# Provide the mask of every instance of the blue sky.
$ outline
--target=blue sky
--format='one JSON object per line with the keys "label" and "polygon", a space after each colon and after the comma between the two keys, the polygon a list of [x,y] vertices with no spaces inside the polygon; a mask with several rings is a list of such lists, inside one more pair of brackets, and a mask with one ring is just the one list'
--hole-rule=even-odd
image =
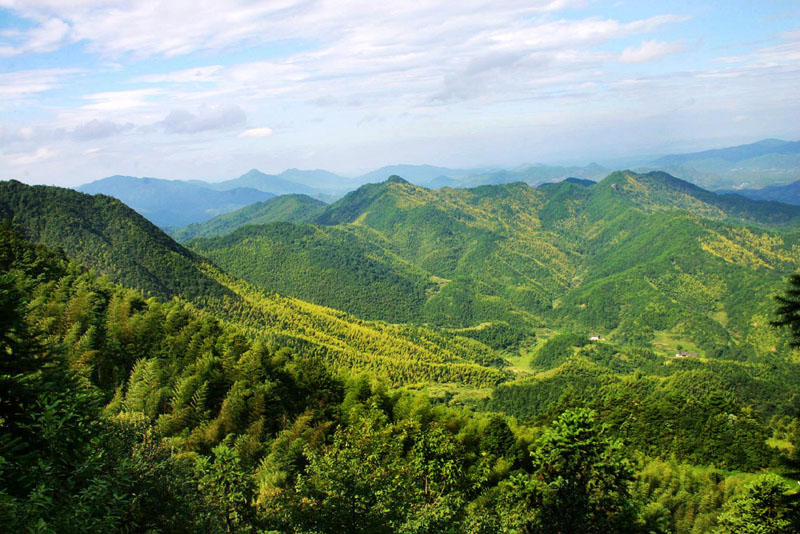
{"label": "blue sky", "polygon": [[0,0],[0,178],[73,186],[112,174],[217,180],[234,177],[252,168],[275,173],[287,168],[322,168],[351,175],[394,163],[424,163],[456,167],[513,166],[533,162],[582,164],[624,157],[702,149],[754,141],[766,137],[800,139],[800,5],[795,1],[652,2],[572,0],[462,0],[458,2],[386,2],[339,0],[124,0]]}

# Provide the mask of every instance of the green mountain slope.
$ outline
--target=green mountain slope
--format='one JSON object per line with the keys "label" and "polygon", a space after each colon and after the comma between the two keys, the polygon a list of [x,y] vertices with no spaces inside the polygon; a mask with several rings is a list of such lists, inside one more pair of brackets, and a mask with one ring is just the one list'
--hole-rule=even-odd
{"label": "green mountain slope", "polygon": [[305,195],[299,194],[290,194],[271,198],[263,202],[258,202],[232,212],[221,215],[203,223],[189,225],[171,232],[172,237],[179,242],[185,242],[198,237],[210,237],[227,234],[244,225],[261,224],[279,221],[301,223],[312,221],[325,207],[325,203]]}
{"label": "green mountain slope", "polygon": [[8,219],[31,240],[53,247],[63,248],[70,257],[129,287],[140,289],[162,297],[182,296],[189,299],[228,296],[232,293],[203,272],[203,260],[176,243],[154,225],[117,199],[102,195],[91,196],[68,189],[44,186],[28,186],[15,181],[0,182],[0,219]]}
{"label": "green mountain slope", "polygon": [[769,462],[772,452],[766,445],[769,434],[768,424],[773,414],[792,410],[793,385],[800,377],[800,366],[786,358],[775,354],[756,363],[704,358],[683,358],[665,357],[650,350],[619,346],[608,342],[587,342],[585,337],[563,334],[552,338],[539,348],[533,359],[538,371],[536,375],[500,385],[486,403],[486,408],[545,423],[572,405],[588,406],[597,411],[606,422],[633,447],[654,456],[674,455],[696,463],[734,466],[739,469],[751,469]]}
{"label": "green mountain slope", "polygon": [[392,325],[361,320],[340,311],[263,291],[227,274],[177,243],[137,213],[115,199],[101,195],[91,196],[68,189],[44,186],[27,186],[17,182],[2,182],[0,186],[0,219],[7,219],[30,240],[63,249],[70,258],[105,274],[129,288],[168,298],[178,297],[185,305],[204,310],[257,338],[268,340],[302,354],[320,357],[330,368],[347,373],[362,372],[394,384],[452,382],[484,387],[501,382],[508,377],[497,354],[487,346],[471,338],[412,326]]}
{"label": "green mountain slope", "polygon": [[643,174],[628,172],[615,172],[605,179],[597,189],[601,190],[610,187],[617,193],[631,200],[635,206],[648,212],[674,210],[684,210],[693,215],[705,218],[730,221],[736,223],[753,223],[774,226],[784,226],[794,228],[800,226],[800,209],[792,205],[764,201],[758,202],[735,195],[713,193],[663,172],[654,172]]}
{"label": "green mountain slope", "polygon": [[239,276],[261,287],[309,301],[344,310],[366,319],[379,319],[395,322],[413,322],[427,299],[427,293],[435,287],[434,282],[426,278],[424,273],[388,255],[386,250],[358,237],[352,233],[338,228],[306,225],[300,226],[289,223],[276,223],[267,225],[247,226],[227,236],[210,239],[198,239],[190,243],[192,249]]}
{"label": "green mountain slope", "polygon": [[[429,532],[587,532],[707,532],[721,511],[753,491],[742,483],[771,481],[769,509],[789,517],[796,500],[777,476],[753,474],[790,460],[798,445],[795,390],[799,366],[786,356],[758,364],[700,359],[666,361],[650,351],[588,342],[580,336],[556,336],[539,348],[536,362],[555,356],[538,376],[499,386],[483,407],[516,414],[524,420],[448,407],[414,391],[393,390],[367,376],[335,376],[322,367],[311,346],[292,347],[258,327],[241,327],[177,298],[165,302],[119,286],[67,260],[62,253],[31,245],[3,222],[0,227],[0,359],[3,394],[0,447],[3,452],[1,521],[15,531],[85,532],[327,532]],[[588,519],[562,521],[565,510],[585,510],[586,497],[577,501],[572,495],[596,493]],[[427,332],[417,330],[417,344],[439,342]],[[345,327],[356,337],[364,324],[351,321]],[[435,347],[441,356],[452,356],[444,345]],[[272,327],[286,316],[262,323]],[[296,336],[308,329],[293,324]]]}
{"label": "green mountain slope", "polygon": [[[546,323],[602,333],[630,343],[656,343],[664,351],[674,350],[681,339],[710,355],[764,354],[781,341],[763,328],[769,317],[770,296],[800,264],[799,237],[800,208],[712,193],[663,173],[638,174],[627,171],[614,173],[593,186],[563,181],[536,189],[520,183],[475,188],[428,190],[394,176],[384,183],[365,185],[329,206],[315,221],[329,228],[291,226],[245,229],[221,239],[198,242],[191,245],[230,272],[262,287],[319,303],[343,308],[362,317],[410,320],[450,327],[466,327],[501,321],[524,331]],[[371,288],[365,293],[362,280]]]}

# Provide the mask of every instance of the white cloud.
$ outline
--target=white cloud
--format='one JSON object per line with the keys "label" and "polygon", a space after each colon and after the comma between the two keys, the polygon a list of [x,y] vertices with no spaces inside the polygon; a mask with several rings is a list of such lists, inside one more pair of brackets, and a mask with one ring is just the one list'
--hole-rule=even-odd
{"label": "white cloud", "polygon": [[[609,59],[590,48],[627,36],[654,31],[664,25],[687,20],[683,16],[664,14],[625,22],[601,17],[555,19],[567,10],[586,6],[586,0],[463,0],[457,3],[433,1],[376,3],[370,0],[279,0],[255,3],[237,0],[126,0],[24,0],[0,0],[4,4],[35,20],[63,20],[70,25],[69,39],[86,41],[88,49],[120,60],[153,56],[169,57],[198,51],[289,42],[285,57],[224,67],[217,65],[137,76],[131,82],[157,84],[167,98],[217,106],[232,99],[237,102],[278,98],[299,103],[324,98],[340,103],[405,108],[476,98],[491,92],[500,101],[525,92],[534,97],[541,87],[567,82]],[[87,110],[117,112],[134,109],[166,112],[152,101],[153,94],[139,89],[92,95]]]}
{"label": "white cloud", "polygon": [[[365,0],[275,0],[260,2],[241,0],[172,0],[165,2],[150,0],[82,0],[0,0],[0,6],[8,7],[40,24],[28,33],[32,36],[39,32],[63,39],[66,31],[57,31],[49,21],[56,19],[71,28],[69,38],[74,41],[86,40],[95,50],[110,56],[123,54],[176,56],[199,50],[216,50],[242,43],[256,44],[283,39],[302,38],[335,40],[352,27],[361,28],[361,33],[370,34],[370,26],[378,30],[391,26],[404,29],[407,39],[430,23],[440,27],[444,21],[453,20],[457,26],[483,20],[491,23],[504,18],[513,22],[503,13],[521,17],[555,12],[585,6],[585,0],[507,0],[499,9],[496,3],[485,0],[464,0],[458,3],[445,3],[432,0],[409,3],[377,3]],[[421,20],[423,25],[409,24]]]}
{"label": "white cloud", "polygon": [[93,102],[82,107],[87,110],[104,111],[118,111],[144,107],[146,105],[149,98],[164,93],[161,89],[152,88],[154,89],[146,89],[115,91],[97,93],[86,95],[84,98]]}
{"label": "white cloud", "polygon": [[[434,146],[471,155],[470,149],[450,148],[448,139],[458,139],[462,147],[479,132],[502,140],[536,130],[578,131],[593,120],[598,124],[655,110],[669,116],[691,94],[698,100],[694,107],[757,117],[760,107],[795,98],[800,75],[800,38],[795,30],[779,35],[785,40],[756,50],[745,32],[726,63],[706,59],[710,46],[685,34],[702,24],[671,30],[687,17],[659,13],[657,4],[638,18],[629,10],[607,10],[603,17],[570,10],[591,4],[593,14],[601,11],[597,2],[562,0],[479,0],[376,3],[372,0],[282,0],[258,2],[231,0],[0,0],[33,23],[33,30],[0,32],[0,46],[46,48],[80,40],[81,60],[95,63],[97,86],[74,108],[74,89],[60,102],[57,93],[40,94],[69,82],[74,74],[54,70],[0,74],[0,109],[27,105],[37,116],[12,115],[32,124],[7,125],[6,140],[13,138],[17,151],[33,154],[43,144],[60,152],[52,167],[92,145],[103,148],[92,160],[104,160],[112,173],[125,161],[149,166],[153,174],[162,164],[211,173],[212,160],[233,159],[232,168],[243,163],[240,154],[260,144],[240,141],[269,135],[271,128],[252,127],[267,124],[281,133],[270,139],[270,152],[251,150],[257,156],[298,166],[310,152],[339,161],[368,159],[370,147],[393,160],[403,157],[402,144],[435,155]],[[701,53],[681,55],[679,70],[665,71],[678,63],[645,64],[687,48],[681,43],[664,41],[677,33]],[[504,156],[506,140],[481,147]],[[26,140],[19,132],[21,125],[34,128]],[[566,134],[552,146],[576,142]],[[609,115],[584,119],[599,109]],[[161,59],[186,54],[188,61]],[[520,141],[520,153],[534,144]],[[332,144],[330,128],[336,126],[336,141]],[[618,61],[632,66],[620,70]]]}
{"label": "white cloud", "polygon": [[67,80],[81,71],[77,69],[41,69],[35,70],[16,71],[0,73],[0,108],[2,108],[2,103],[44,92],[55,88],[61,85]]}
{"label": "white cloud", "polygon": [[796,40],[800,41],[800,29],[797,29],[785,32],[780,35],[781,38],[787,40]]}
{"label": "white cloud", "polygon": [[174,133],[187,134],[218,130],[226,130],[246,122],[246,113],[238,106],[232,105],[209,108],[203,107],[194,113],[184,110],[173,110],[160,124],[167,133]]}
{"label": "white cloud", "polygon": [[266,128],[254,128],[246,130],[237,135],[237,138],[262,138],[271,136],[273,133],[273,129],[264,127]]}
{"label": "white cloud", "polygon": [[219,75],[224,68],[218,64],[212,66],[200,67],[161,74],[157,74],[141,76],[133,79],[133,82],[158,84],[163,83],[206,83],[220,81]]}
{"label": "white cloud", "polygon": [[52,150],[46,147],[41,147],[32,152],[6,156],[7,162],[14,166],[23,166],[32,165],[52,158],[58,155],[58,152]]}
{"label": "white cloud", "polygon": [[624,50],[620,56],[619,61],[622,63],[641,63],[656,60],[666,56],[686,50],[686,46],[679,42],[662,42],[654,40],[649,40],[641,43],[640,47],[629,47]]}
{"label": "white cloud", "polygon": [[134,125],[131,123],[118,123],[108,120],[93,119],[93,120],[80,125],[73,131],[73,135],[76,139],[81,141],[92,140],[108,137],[133,129]]}
{"label": "white cloud", "polygon": [[65,22],[58,18],[49,18],[25,33],[19,32],[6,33],[5,37],[23,37],[23,42],[17,45],[5,44],[0,43],[0,57],[5,57],[28,53],[37,53],[50,52],[58,49],[66,42],[70,31],[70,26]]}

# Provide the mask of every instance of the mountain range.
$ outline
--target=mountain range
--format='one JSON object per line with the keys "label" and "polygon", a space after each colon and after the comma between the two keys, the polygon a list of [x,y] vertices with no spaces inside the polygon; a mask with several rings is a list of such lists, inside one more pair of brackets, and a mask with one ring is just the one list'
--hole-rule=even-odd
{"label": "mountain range", "polygon": [[647,164],[643,168],[653,170],[662,170],[710,189],[757,188],[777,184],[792,182],[800,179],[800,141],[786,141],[775,139],[766,139],[755,143],[691,153],[663,156]]}
{"label": "mountain range", "polygon": [[181,227],[194,222],[201,222],[221,214],[241,208],[258,201],[263,201],[276,195],[252,187],[235,187],[225,190],[214,190],[204,185],[182,181],[151,178],[139,178],[115,175],[80,186],[76,190],[90,194],[103,194],[117,198],[160,227]]}
{"label": "mountain range", "polygon": [[[54,531],[108,530],[221,532],[278,531],[441,532],[585,531],[608,515],[609,476],[620,478],[624,523],[600,532],[709,532],[770,480],[771,507],[787,517],[796,503],[776,473],[792,477],[799,445],[796,389],[800,368],[790,335],[769,326],[776,294],[800,265],[800,207],[711,192],[662,172],[617,171],[596,181],[575,176],[534,188],[523,182],[465,188],[425,188],[397,176],[359,187],[328,205],[303,194],[280,195],[179,231],[185,247],[117,198],[52,187],[0,182],[0,335],[0,373],[6,392],[1,423],[3,523],[45,526]],[[565,479],[572,488],[600,488],[594,518],[575,527],[558,523]]]}
{"label": "mountain range", "polygon": [[296,169],[289,169],[278,175],[271,175],[263,173],[256,169],[252,169],[246,173],[235,179],[213,183],[197,181],[193,182],[215,190],[223,191],[243,187],[250,188],[279,195],[295,193],[311,195],[334,194],[349,190],[354,186],[352,180],[345,178],[323,170],[315,170],[303,171]]}
{"label": "mountain range", "polygon": [[365,185],[321,210],[308,224],[280,223],[245,225],[225,235],[192,240],[186,246],[231,273],[259,286],[376,320],[419,323],[461,328],[500,321],[526,331],[547,323],[596,332],[620,341],[663,342],[682,338],[708,354],[754,350],[760,354],[771,349],[758,326],[768,322],[769,296],[800,264],[796,249],[800,235],[800,207],[715,194],[661,172],[642,174],[626,171],[613,173],[598,183],[574,180],[532,188],[523,182],[466,189],[426,189],[394,176],[384,183]]}
{"label": "mountain range", "polygon": [[[174,230],[192,223],[199,223],[276,195],[303,194],[324,202],[332,202],[363,184],[380,182],[393,175],[402,176],[411,183],[433,189],[445,187],[462,188],[522,182],[532,186],[574,178],[597,181],[612,172],[603,166],[593,163],[586,166],[523,165],[512,169],[490,168],[459,169],[426,165],[390,165],[350,179],[324,170],[289,169],[279,174],[271,175],[253,169],[237,178],[218,182],[207,182],[198,180],[180,181],[114,176],[79,186],[78,190],[89,193],[102,193],[118,198],[161,227]],[[800,143],[770,139],[751,144],[686,154],[664,156],[636,168],[643,172],[660,170],[709,189],[741,194],[753,198],[794,202],[792,195],[783,196],[784,190],[750,191],[756,187],[787,183],[800,178]]]}
{"label": "mountain range", "polygon": [[757,200],[768,200],[795,205],[800,205],[800,180],[788,184],[782,185],[771,185],[758,189],[752,189],[744,188],[729,190],[722,190],[718,193],[734,194]]}
{"label": "mountain range", "polygon": [[483,386],[499,383],[507,378],[507,374],[496,366],[497,357],[489,347],[473,340],[432,331],[420,327],[368,322],[336,310],[275,294],[274,289],[260,289],[224,272],[204,258],[178,244],[162,231],[119,200],[103,195],[88,195],[69,189],[46,186],[30,186],[14,181],[0,182],[0,220],[7,220],[30,241],[63,250],[69,256],[126,287],[168,300],[176,298],[186,305],[199,308],[274,343],[322,356],[332,369],[368,370],[372,375],[394,383],[412,383],[435,376],[435,381],[454,382]]}

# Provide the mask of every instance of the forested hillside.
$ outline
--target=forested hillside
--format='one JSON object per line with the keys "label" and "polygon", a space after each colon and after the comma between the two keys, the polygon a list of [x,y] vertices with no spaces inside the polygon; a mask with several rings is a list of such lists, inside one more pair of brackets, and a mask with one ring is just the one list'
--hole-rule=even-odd
{"label": "forested hillside", "polygon": [[[737,474],[635,453],[651,427],[624,426],[629,442],[620,441],[618,421],[601,422],[602,412],[576,407],[542,419],[546,426],[521,424],[512,418],[477,414],[430,403],[424,396],[394,391],[366,377],[337,378],[311,351],[289,347],[250,328],[241,328],[177,298],[166,302],[123,288],[67,260],[63,253],[30,243],[7,224],[0,226],[0,457],[0,523],[12,530],[67,533],[136,531],[225,533],[272,532],[310,533],[474,532],[708,532],[733,533],[767,524],[776,532],[790,532],[797,523],[797,511],[782,479],[775,475]],[[715,454],[735,454],[718,465],[751,468],[772,462],[757,433],[738,435],[736,430],[757,424],[719,401],[713,402],[728,414]],[[593,357],[584,351],[579,357],[648,369],[647,356],[624,358],[602,351]],[[797,425],[781,419],[773,426],[788,436]],[[555,355],[538,362],[558,363],[560,343],[548,342]],[[706,382],[684,379],[701,392]],[[610,396],[608,403],[624,405],[620,396]],[[687,437],[700,435],[696,426]]]}
{"label": "forested hillside", "polygon": [[44,186],[28,186],[16,181],[0,182],[0,218],[8,220],[34,242],[61,248],[77,261],[92,268],[129,287],[141,289],[161,297],[183,296],[187,298],[199,299],[233,294],[204,272],[202,259],[176,243],[149,221],[118,200],[104,195],[91,196],[68,189]]}
{"label": "forested hillside", "polygon": [[138,214],[115,199],[101,195],[91,196],[60,188],[24,185],[18,182],[0,183],[4,195],[0,203],[0,213],[34,242],[61,247],[72,257],[130,288],[166,298],[179,297],[249,331],[320,357],[331,370],[366,371],[393,384],[424,382],[456,382],[479,386],[493,385],[508,378],[500,360],[491,348],[470,338],[413,326],[393,325],[364,321],[336,310],[277,295],[271,290],[263,290],[229,276],[201,257],[185,249]]}
{"label": "forested hillside", "polygon": [[658,351],[674,352],[679,342],[691,344],[710,356],[770,353],[786,343],[780,335],[764,331],[769,316],[770,296],[788,275],[800,266],[797,244],[800,207],[711,193],[665,174],[618,172],[597,183],[569,181],[534,189],[521,183],[465,189],[428,190],[395,177],[383,183],[366,185],[327,207],[315,220],[316,226],[274,225],[241,228],[229,236],[191,242],[188,247],[212,259],[218,266],[259,286],[321,304],[336,307],[365,318],[422,323],[451,328],[474,327],[484,323],[505,323],[524,333],[544,324],[604,335],[625,343],[654,344]]}
{"label": "forested hillside", "polygon": [[287,223],[276,223],[265,225],[247,226],[221,238],[196,240],[191,244],[194,250],[241,277],[263,288],[348,311],[366,319],[378,319],[394,322],[414,322],[427,299],[428,293],[438,287],[424,272],[388,254],[386,249],[361,239],[349,232],[333,227],[325,227]]}

